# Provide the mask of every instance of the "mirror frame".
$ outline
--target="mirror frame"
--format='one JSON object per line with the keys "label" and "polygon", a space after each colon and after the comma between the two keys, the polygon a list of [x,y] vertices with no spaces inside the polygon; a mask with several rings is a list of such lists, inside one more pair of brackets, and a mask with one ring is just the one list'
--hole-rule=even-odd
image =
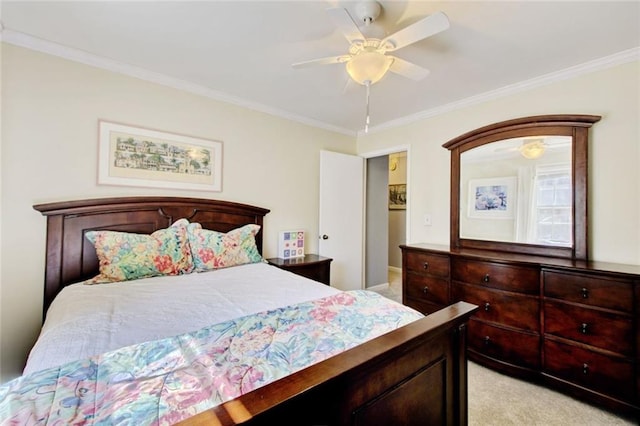
{"label": "mirror frame", "polygon": [[[492,124],[466,133],[442,145],[451,151],[450,226],[450,249],[477,249],[546,256],[578,260],[588,260],[587,219],[588,144],[589,128],[601,119],[599,115],[542,115],[515,119]],[[547,136],[545,135],[571,136],[573,204],[572,214],[573,224],[573,243],[571,247],[561,247],[498,241],[467,239],[460,237],[460,176],[461,154],[471,149],[500,140],[531,136]]]}

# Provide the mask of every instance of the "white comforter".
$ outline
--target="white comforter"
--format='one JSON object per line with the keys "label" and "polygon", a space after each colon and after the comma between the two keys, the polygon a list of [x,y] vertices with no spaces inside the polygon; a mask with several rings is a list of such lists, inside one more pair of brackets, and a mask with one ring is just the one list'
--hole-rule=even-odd
{"label": "white comforter", "polygon": [[39,338],[29,356],[24,374],[59,365],[133,344],[197,330],[205,326],[246,315],[331,295],[340,291],[325,285],[263,263],[257,263],[206,272],[177,276],[157,277],[118,283],[91,285],[76,284],[66,287],[56,298],[49,309]]}

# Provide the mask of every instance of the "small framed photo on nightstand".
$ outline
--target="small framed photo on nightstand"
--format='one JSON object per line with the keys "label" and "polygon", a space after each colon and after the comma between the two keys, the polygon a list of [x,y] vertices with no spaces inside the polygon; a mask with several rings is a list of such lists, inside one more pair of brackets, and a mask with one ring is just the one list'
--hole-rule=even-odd
{"label": "small framed photo on nightstand", "polygon": [[292,231],[284,231],[279,233],[278,250],[278,257],[284,259],[304,257],[305,253],[304,244],[304,230],[294,230]]}

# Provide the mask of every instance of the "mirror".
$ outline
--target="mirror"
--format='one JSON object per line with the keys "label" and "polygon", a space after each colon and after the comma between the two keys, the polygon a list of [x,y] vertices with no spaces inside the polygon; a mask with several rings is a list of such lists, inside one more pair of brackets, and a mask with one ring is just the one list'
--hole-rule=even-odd
{"label": "mirror", "polygon": [[451,150],[451,249],[481,249],[541,255],[581,260],[587,260],[587,213],[586,209],[587,179],[587,155],[588,129],[601,117],[580,115],[555,115],[529,117],[498,123],[475,130],[446,143],[444,147]]}
{"label": "mirror", "polygon": [[532,138],[526,137],[501,140],[463,152],[460,159],[460,237],[465,239],[488,240],[568,247],[573,245],[572,224],[571,146],[572,138],[568,136],[542,136]]}

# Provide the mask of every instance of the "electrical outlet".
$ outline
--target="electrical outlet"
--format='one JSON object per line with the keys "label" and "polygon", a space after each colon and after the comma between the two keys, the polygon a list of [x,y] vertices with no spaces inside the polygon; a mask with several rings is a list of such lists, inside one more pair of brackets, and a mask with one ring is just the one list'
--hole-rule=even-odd
{"label": "electrical outlet", "polygon": [[423,218],[423,225],[426,226],[430,226],[432,225],[432,221],[431,214],[425,214]]}

